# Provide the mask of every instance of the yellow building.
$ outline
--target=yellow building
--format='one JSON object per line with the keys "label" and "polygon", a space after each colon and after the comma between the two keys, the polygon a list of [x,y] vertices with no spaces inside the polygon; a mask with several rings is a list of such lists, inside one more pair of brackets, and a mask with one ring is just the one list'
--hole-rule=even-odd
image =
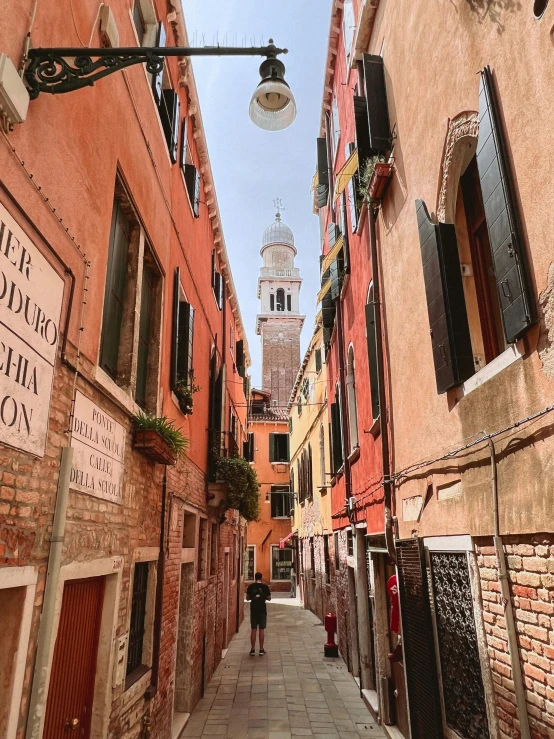
{"label": "yellow building", "polygon": [[289,413],[291,489],[296,493],[292,530],[297,538],[297,556],[298,594],[304,605],[321,618],[331,607],[334,600],[332,585],[334,578],[334,544],[332,534],[330,472],[329,430],[327,404],[327,376],[321,324],[317,324],[291,394],[288,409]]}

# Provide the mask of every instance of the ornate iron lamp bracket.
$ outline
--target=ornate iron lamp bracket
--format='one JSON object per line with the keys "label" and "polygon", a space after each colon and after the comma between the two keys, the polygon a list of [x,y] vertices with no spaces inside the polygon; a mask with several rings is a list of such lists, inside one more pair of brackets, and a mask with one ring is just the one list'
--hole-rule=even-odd
{"label": "ornate iron lamp bracket", "polygon": [[279,49],[271,43],[264,47],[177,47],[145,48],[141,47],[119,48],[36,48],[29,51],[29,63],[25,72],[25,77],[31,99],[36,99],[40,93],[61,94],[92,85],[99,79],[132,65],[144,63],[149,74],[157,74],[162,70],[165,57],[216,56],[265,56],[271,59],[280,54],[287,53],[287,49]]}

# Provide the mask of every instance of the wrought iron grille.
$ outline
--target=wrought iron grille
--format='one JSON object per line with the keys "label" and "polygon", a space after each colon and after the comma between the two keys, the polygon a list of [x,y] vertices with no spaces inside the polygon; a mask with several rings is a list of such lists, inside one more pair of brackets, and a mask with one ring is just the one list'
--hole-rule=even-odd
{"label": "wrought iron grille", "polygon": [[149,562],[135,563],[133,586],[132,605],[129,636],[127,667],[126,673],[128,675],[142,665],[142,661],[146,608],[148,574]]}
{"label": "wrought iron grille", "polygon": [[465,553],[455,553],[431,552],[430,556],[433,584],[445,713],[447,725],[465,739],[489,739],[489,733],[484,690],[481,671],[467,557]]}

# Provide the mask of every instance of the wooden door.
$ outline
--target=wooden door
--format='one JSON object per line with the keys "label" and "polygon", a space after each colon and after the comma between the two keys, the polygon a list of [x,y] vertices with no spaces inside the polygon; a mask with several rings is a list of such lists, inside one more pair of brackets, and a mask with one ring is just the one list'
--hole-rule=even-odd
{"label": "wooden door", "polygon": [[45,723],[43,739],[90,739],[91,719],[97,656],[104,592],[105,577],[89,579],[69,581],[65,584],[59,625],[54,652],[47,703]]}

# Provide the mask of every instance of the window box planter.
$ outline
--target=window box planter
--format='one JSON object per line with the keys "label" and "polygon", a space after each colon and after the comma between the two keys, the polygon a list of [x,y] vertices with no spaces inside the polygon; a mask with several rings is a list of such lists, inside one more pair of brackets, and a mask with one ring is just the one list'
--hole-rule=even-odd
{"label": "window box planter", "polygon": [[369,199],[372,201],[381,199],[392,174],[393,166],[393,162],[376,162],[369,182],[367,191]]}
{"label": "window box planter", "polygon": [[174,465],[177,459],[177,454],[159,432],[153,430],[137,431],[134,432],[133,447],[142,454],[156,463]]}

